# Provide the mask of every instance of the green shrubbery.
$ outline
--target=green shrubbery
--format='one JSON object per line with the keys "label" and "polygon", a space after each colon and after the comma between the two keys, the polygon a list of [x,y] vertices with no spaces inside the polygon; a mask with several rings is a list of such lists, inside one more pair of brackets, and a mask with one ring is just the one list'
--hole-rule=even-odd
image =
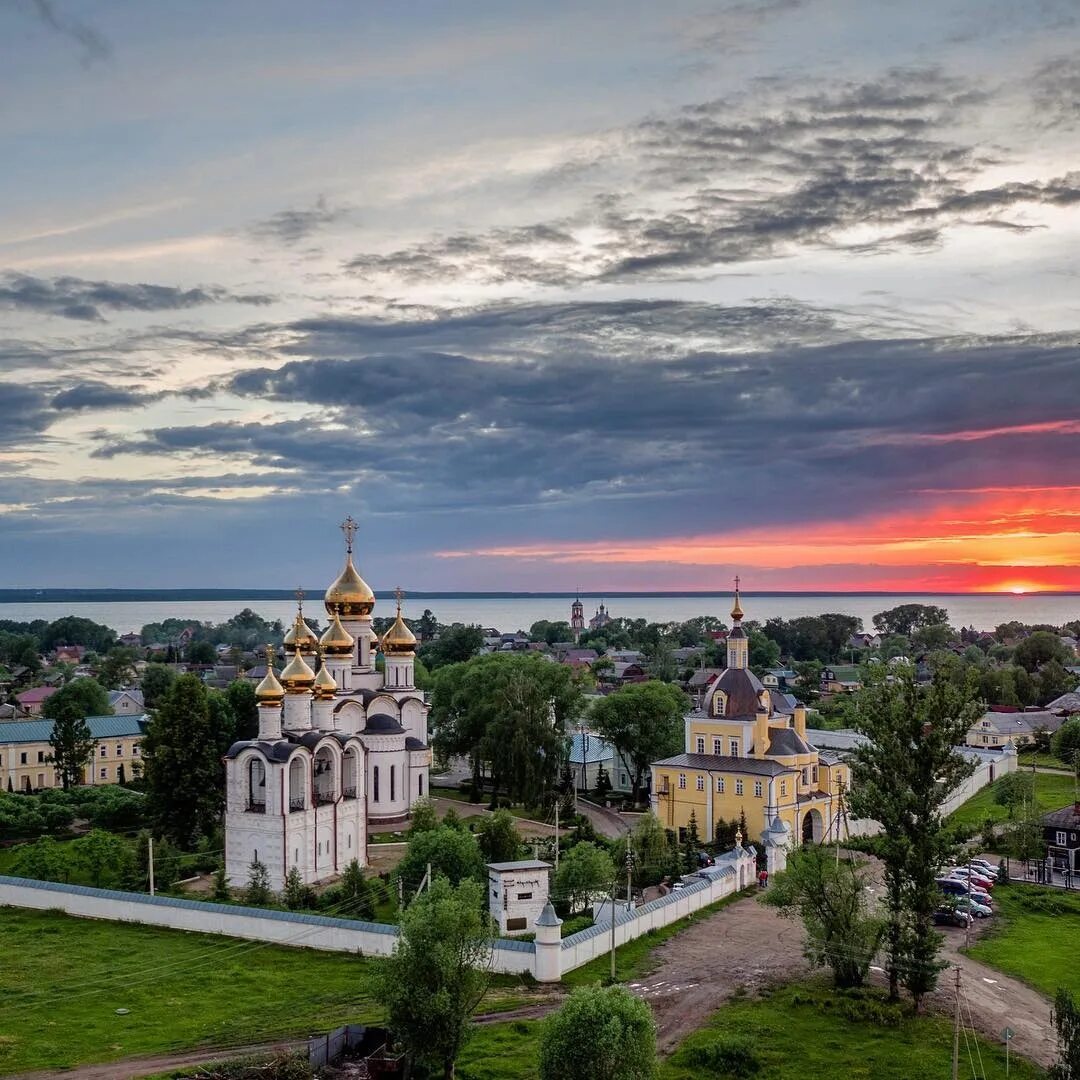
{"label": "green shrubbery", "polygon": [[691,1047],[686,1054],[688,1063],[708,1074],[741,1079],[759,1074],[762,1064],[750,1039],[740,1035],[720,1034],[711,1042]]}
{"label": "green shrubbery", "polygon": [[98,787],[88,786],[69,789],[49,789],[34,795],[0,792],[0,839],[20,839],[67,831],[76,820],[85,820],[94,828],[117,830],[137,829],[145,824],[145,797],[141,792],[116,785]]}

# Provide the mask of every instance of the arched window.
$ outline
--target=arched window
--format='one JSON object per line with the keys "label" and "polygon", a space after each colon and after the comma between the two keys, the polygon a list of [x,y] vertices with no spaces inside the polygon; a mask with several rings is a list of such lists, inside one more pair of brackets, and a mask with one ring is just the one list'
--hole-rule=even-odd
{"label": "arched window", "polygon": [[725,715],[726,709],[726,695],[721,691],[717,690],[713,696],[714,712],[714,716],[721,716]]}
{"label": "arched window", "polygon": [[390,801],[393,802],[396,798],[396,766],[392,765],[390,767]]}
{"label": "arched window", "polygon": [[422,773],[418,775],[418,796],[423,798],[424,790],[424,779]]}
{"label": "arched window", "polygon": [[379,790],[379,767],[374,765],[372,776],[372,786],[373,802],[378,803],[380,798]]}
{"label": "arched window", "polygon": [[359,788],[358,781],[358,756],[355,750],[350,749],[343,755],[342,764],[342,798],[347,799],[354,799],[358,797]]}
{"label": "arched window", "polygon": [[290,764],[289,775],[289,804],[290,812],[304,810],[306,806],[306,798],[304,774],[305,770],[303,760],[299,757],[295,757]]}
{"label": "arched window", "polygon": [[248,772],[248,787],[246,808],[249,812],[265,813],[266,803],[266,774],[264,762],[259,757],[254,757],[249,761]]}
{"label": "arched window", "polygon": [[331,803],[336,799],[335,780],[335,765],[333,753],[328,747],[323,746],[316,753],[314,760],[314,785],[313,796],[315,805],[322,805]]}

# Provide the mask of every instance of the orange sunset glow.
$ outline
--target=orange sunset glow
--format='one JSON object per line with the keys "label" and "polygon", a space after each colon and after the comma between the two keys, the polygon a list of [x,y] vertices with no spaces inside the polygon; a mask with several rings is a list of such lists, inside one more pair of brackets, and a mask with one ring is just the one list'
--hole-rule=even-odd
{"label": "orange sunset glow", "polygon": [[443,558],[485,557],[557,564],[628,564],[651,567],[657,588],[663,585],[660,568],[737,566],[758,569],[762,587],[800,588],[809,580],[816,588],[890,591],[918,587],[944,591],[1024,594],[1045,591],[1069,591],[1080,588],[1080,512],[1077,508],[1078,487],[937,494],[926,513],[908,512],[717,533],[655,539],[529,544],[440,552]]}

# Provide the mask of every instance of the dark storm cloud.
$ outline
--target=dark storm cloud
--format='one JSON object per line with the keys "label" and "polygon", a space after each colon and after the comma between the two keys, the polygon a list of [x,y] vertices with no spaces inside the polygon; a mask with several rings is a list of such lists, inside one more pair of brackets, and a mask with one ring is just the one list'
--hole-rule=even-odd
{"label": "dark storm cloud", "polygon": [[[628,182],[557,220],[438,236],[388,252],[365,252],[348,261],[345,269],[360,276],[387,276],[408,282],[468,280],[492,284],[519,282],[555,286],[701,275],[722,266],[781,257],[810,248],[839,248],[858,253],[899,248],[922,251],[938,246],[951,228],[962,225],[1014,225],[1007,212],[1029,204],[1068,206],[1080,200],[1080,173],[982,188],[976,178],[996,157],[957,134],[959,122],[989,103],[989,94],[932,69],[904,69],[872,81],[832,84],[810,95],[781,83],[763,81],[752,96],[694,104],[610,136],[611,156],[621,163]],[[581,228],[604,239],[582,244],[575,234]],[[872,234],[852,241],[847,234],[856,227]]]}
{"label": "dark storm cloud", "polygon": [[72,410],[130,408],[145,404],[159,396],[114,386],[98,382],[84,382],[56,394],[51,401],[52,408],[63,411]]}
{"label": "dark storm cloud", "polygon": [[218,286],[208,286],[186,289],[152,284],[93,281],[68,276],[49,279],[18,273],[0,274],[0,308],[27,311],[81,321],[104,321],[103,310],[124,311],[172,311],[228,302],[265,306],[273,300],[270,296],[237,294]]}
{"label": "dark storm cloud", "polygon": [[108,41],[91,26],[73,17],[60,13],[54,0],[30,0],[28,7],[41,21],[47,27],[54,32],[71,40],[79,47],[81,59],[85,65],[109,59],[113,53]]}
{"label": "dark storm cloud", "polygon": [[50,414],[47,395],[40,388],[8,382],[0,382],[0,445],[16,445],[23,444],[27,436],[35,435],[45,430],[54,417]]}
{"label": "dark storm cloud", "polygon": [[248,232],[258,240],[275,241],[290,245],[306,239],[315,233],[348,218],[352,211],[348,207],[331,205],[324,196],[320,196],[312,207],[304,209],[286,209],[252,225]]}
{"label": "dark storm cloud", "polygon": [[[724,352],[686,345],[687,339],[725,341],[727,326],[739,324],[717,305],[676,303],[607,312],[602,304],[536,306],[529,312],[479,310],[454,319],[386,325],[358,319],[307,320],[292,327],[299,337],[289,349],[304,358],[236,375],[227,389],[246,398],[310,407],[309,418],[165,427],[125,438],[103,435],[94,457],[152,453],[241,463],[250,468],[287,471],[300,486],[358,485],[372,502],[419,510],[486,510],[634,500],[644,516],[675,504],[703,527],[720,524],[737,493],[740,526],[844,511],[855,498],[866,512],[883,509],[929,484],[1038,483],[1048,460],[1060,460],[1078,445],[1069,426],[1063,403],[1080,395],[1080,350],[1073,342],[1035,336],[978,340],[857,340],[826,313],[812,329],[787,322],[788,339]],[[524,324],[531,326],[532,350],[518,350]]]}

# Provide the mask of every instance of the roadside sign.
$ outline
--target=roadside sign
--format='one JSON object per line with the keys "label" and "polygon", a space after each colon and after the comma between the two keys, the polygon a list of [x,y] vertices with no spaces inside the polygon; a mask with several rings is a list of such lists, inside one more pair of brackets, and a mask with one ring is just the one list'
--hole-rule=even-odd
{"label": "roadside sign", "polygon": [[1006,1043],[1014,1037],[1015,1033],[1012,1028],[1006,1027],[1001,1031],[1001,1038]]}

